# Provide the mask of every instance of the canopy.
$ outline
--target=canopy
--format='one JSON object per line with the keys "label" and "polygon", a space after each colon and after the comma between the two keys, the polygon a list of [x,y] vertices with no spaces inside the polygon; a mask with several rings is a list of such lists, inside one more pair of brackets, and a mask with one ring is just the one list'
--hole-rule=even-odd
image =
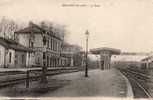
{"label": "canopy", "polygon": [[91,53],[95,54],[99,54],[104,51],[107,51],[111,53],[111,54],[118,55],[121,53],[120,49],[111,48],[105,47],[101,47],[103,48],[95,48],[90,50]]}

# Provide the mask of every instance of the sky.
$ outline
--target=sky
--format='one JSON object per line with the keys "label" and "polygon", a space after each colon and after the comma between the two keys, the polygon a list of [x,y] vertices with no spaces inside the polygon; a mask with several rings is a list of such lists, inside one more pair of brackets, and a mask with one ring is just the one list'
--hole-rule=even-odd
{"label": "sky", "polygon": [[[0,18],[4,16],[11,18],[19,22],[27,22],[31,20],[35,22],[43,20],[48,20],[60,24],[65,25],[67,30],[69,34],[67,36],[67,41],[73,44],[78,44],[84,49],[86,41],[85,31],[88,30],[90,34],[89,37],[89,49],[103,47],[109,47],[114,48],[121,49],[121,51],[136,52],[148,52],[153,51],[153,0],[0,0]],[[85,5],[83,6],[75,6],[77,5]],[[67,6],[72,4],[74,6]],[[68,5],[64,7],[63,5]]]}
{"label": "sky", "polygon": [[111,61],[140,61],[148,56],[145,55],[141,56],[143,55],[114,55],[111,57]]}

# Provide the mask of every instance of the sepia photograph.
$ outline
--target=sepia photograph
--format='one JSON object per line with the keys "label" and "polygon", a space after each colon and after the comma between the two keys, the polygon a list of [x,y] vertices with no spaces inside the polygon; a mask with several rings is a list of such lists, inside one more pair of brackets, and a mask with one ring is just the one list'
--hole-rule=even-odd
{"label": "sepia photograph", "polygon": [[0,0],[0,99],[5,100],[14,100],[18,99],[23,100],[70,100],[83,100],[90,99],[88,100],[105,99],[109,100],[112,99],[129,99],[153,99],[153,0]]}

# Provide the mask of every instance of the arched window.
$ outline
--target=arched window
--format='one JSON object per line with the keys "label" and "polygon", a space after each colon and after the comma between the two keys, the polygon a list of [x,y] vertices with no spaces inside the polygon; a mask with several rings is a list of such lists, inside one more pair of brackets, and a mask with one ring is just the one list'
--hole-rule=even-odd
{"label": "arched window", "polygon": [[9,63],[11,63],[12,59],[12,54],[13,53],[9,52]]}

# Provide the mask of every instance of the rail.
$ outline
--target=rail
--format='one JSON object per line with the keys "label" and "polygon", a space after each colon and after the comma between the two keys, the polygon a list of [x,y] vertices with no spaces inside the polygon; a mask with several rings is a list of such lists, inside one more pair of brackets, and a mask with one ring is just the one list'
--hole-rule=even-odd
{"label": "rail", "polygon": [[[131,78],[129,79],[136,83],[139,88],[141,88],[141,89],[148,98],[152,98],[152,96],[148,90],[142,85],[143,84],[139,82],[140,80],[140,76],[141,77],[145,78],[143,79],[147,78],[147,79],[151,78],[151,76],[143,74],[143,73],[138,72],[130,70],[124,69],[119,69],[128,79]],[[128,75],[131,77],[126,76]],[[137,78],[138,76],[139,78]]]}

